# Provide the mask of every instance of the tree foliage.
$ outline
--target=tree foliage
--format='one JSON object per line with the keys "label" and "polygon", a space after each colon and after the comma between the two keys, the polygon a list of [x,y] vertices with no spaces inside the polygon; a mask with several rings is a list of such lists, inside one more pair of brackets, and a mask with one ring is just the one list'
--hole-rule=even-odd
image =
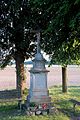
{"label": "tree foliage", "polygon": [[[32,1],[34,8],[34,12],[35,10],[35,9],[40,12],[41,17],[39,18],[41,18],[39,22],[41,27],[42,24],[42,43],[42,47],[46,53],[50,55],[50,60],[51,58],[50,64],[58,64],[62,65],[62,87],[63,92],[67,92],[67,83],[66,68],[68,64],[80,64],[80,0],[55,0],[34,0],[34,3],[33,0],[29,0]],[[44,26],[45,24],[45,28]],[[36,19],[35,20],[36,22]]]}
{"label": "tree foliage", "polygon": [[[54,1],[50,0],[51,1],[45,0],[34,0],[34,9],[39,9],[37,10],[41,13],[41,17],[44,21],[45,19],[45,27],[43,27],[42,32],[43,30],[42,46],[46,53],[50,55],[51,59],[51,64],[54,63],[60,64],[63,65],[71,64],[75,63],[80,64],[80,0],[55,0],[57,1],[53,0]],[[41,23],[42,25],[42,20]]]}
{"label": "tree foliage", "polygon": [[29,58],[33,56],[35,52],[35,48],[36,48],[34,43],[36,38],[35,39],[34,33],[31,32],[31,31],[34,27],[32,23],[32,11],[29,3],[28,0],[1,0],[0,3],[1,19],[0,18],[1,24],[1,30],[0,28],[1,33],[1,35],[0,33],[1,39],[0,43],[1,51],[2,55],[1,60],[2,61],[0,67],[4,67],[12,60],[10,59],[14,59],[16,64],[16,71],[17,85],[16,85],[18,92],[18,98],[24,97],[23,96],[23,90],[25,89],[24,87],[24,83],[26,84],[25,80],[24,67],[24,60]]}
{"label": "tree foliage", "polygon": [[[26,58],[28,58],[33,55],[33,54],[35,50],[35,44],[34,46],[33,41],[34,41],[32,33],[28,30],[32,28],[31,19],[32,21],[31,16],[31,9],[27,0],[1,0],[0,3],[1,18],[0,22],[1,20],[1,30],[0,28],[1,34],[0,33],[1,39],[0,43],[2,51],[3,57],[2,55],[3,61],[3,65],[4,67],[9,60],[10,63],[10,59],[14,58],[15,59],[16,54],[20,53],[21,54]],[[6,60],[7,62],[4,61]]]}

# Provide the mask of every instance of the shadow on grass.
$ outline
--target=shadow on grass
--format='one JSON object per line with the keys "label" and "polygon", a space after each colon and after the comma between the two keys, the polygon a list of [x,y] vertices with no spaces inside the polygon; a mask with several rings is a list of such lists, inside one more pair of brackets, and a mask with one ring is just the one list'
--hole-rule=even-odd
{"label": "shadow on grass", "polygon": [[8,120],[9,118],[20,117],[25,116],[26,115],[25,111],[23,111],[19,110],[17,104],[15,103],[16,104],[11,104],[7,103],[5,104],[0,106],[0,120],[4,120],[2,119]]}
{"label": "shadow on grass", "polygon": [[18,98],[18,93],[17,89],[12,89],[14,90],[6,90],[0,91],[0,100],[3,99],[1,100],[6,99],[13,99]]}
{"label": "shadow on grass", "polygon": [[68,100],[62,100],[60,101],[59,101],[55,104],[58,106],[58,110],[63,113],[69,117],[71,117],[76,116],[76,117],[80,116],[80,106],[76,106],[75,110],[73,107],[73,103],[72,103]]}

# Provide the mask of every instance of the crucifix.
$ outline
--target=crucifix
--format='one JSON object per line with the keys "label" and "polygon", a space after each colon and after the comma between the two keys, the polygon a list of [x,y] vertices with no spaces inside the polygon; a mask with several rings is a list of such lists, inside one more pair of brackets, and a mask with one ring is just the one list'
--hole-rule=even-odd
{"label": "crucifix", "polygon": [[36,34],[37,38],[37,53],[40,53],[41,52],[40,47],[40,32],[39,30]]}
{"label": "crucifix", "polygon": [[41,33],[40,35],[40,30],[36,31],[38,30],[35,31],[31,31],[34,32],[36,34],[37,44],[37,54],[35,54],[35,58],[33,60],[33,66],[29,72],[30,72],[30,82],[29,97],[28,95],[29,100],[28,98],[29,103],[34,102],[36,104],[45,104],[43,103],[47,104],[50,103],[51,99],[51,97],[50,99],[48,92],[49,94],[47,84],[47,73],[50,71],[46,70],[45,65],[45,58],[44,60],[42,53],[41,55],[40,43],[40,39],[41,35],[40,37]]}

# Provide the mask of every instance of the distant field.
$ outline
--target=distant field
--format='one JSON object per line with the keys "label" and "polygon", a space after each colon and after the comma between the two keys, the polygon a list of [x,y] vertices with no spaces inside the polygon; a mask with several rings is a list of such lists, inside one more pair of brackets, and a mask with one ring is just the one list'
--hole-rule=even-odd
{"label": "distant field", "polygon": [[[7,67],[3,70],[0,70],[0,90],[5,89],[15,89],[16,87],[16,71],[15,67],[9,67],[11,66]],[[57,86],[61,85],[61,80],[62,78],[61,73],[62,75],[61,71],[61,67],[59,66],[55,66],[55,65],[51,67],[47,67],[47,68],[50,72],[48,74],[48,83],[47,81],[48,87],[55,85],[56,86],[57,84]],[[67,70],[68,78],[68,86],[80,86],[80,67],[76,66],[68,66]],[[29,89],[30,78],[30,75],[29,70],[31,67],[32,66],[28,66],[26,67],[25,67],[27,79],[26,81],[26,85]]]}

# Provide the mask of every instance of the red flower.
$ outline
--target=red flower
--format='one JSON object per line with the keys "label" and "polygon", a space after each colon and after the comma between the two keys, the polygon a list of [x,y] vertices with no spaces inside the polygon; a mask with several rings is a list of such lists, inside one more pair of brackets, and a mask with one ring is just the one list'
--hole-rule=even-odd
{"label": "red flower", "polygon": [[47,108],[47,104],[45,102],[43,105],[42,103],[42,108],[45,109]]}

